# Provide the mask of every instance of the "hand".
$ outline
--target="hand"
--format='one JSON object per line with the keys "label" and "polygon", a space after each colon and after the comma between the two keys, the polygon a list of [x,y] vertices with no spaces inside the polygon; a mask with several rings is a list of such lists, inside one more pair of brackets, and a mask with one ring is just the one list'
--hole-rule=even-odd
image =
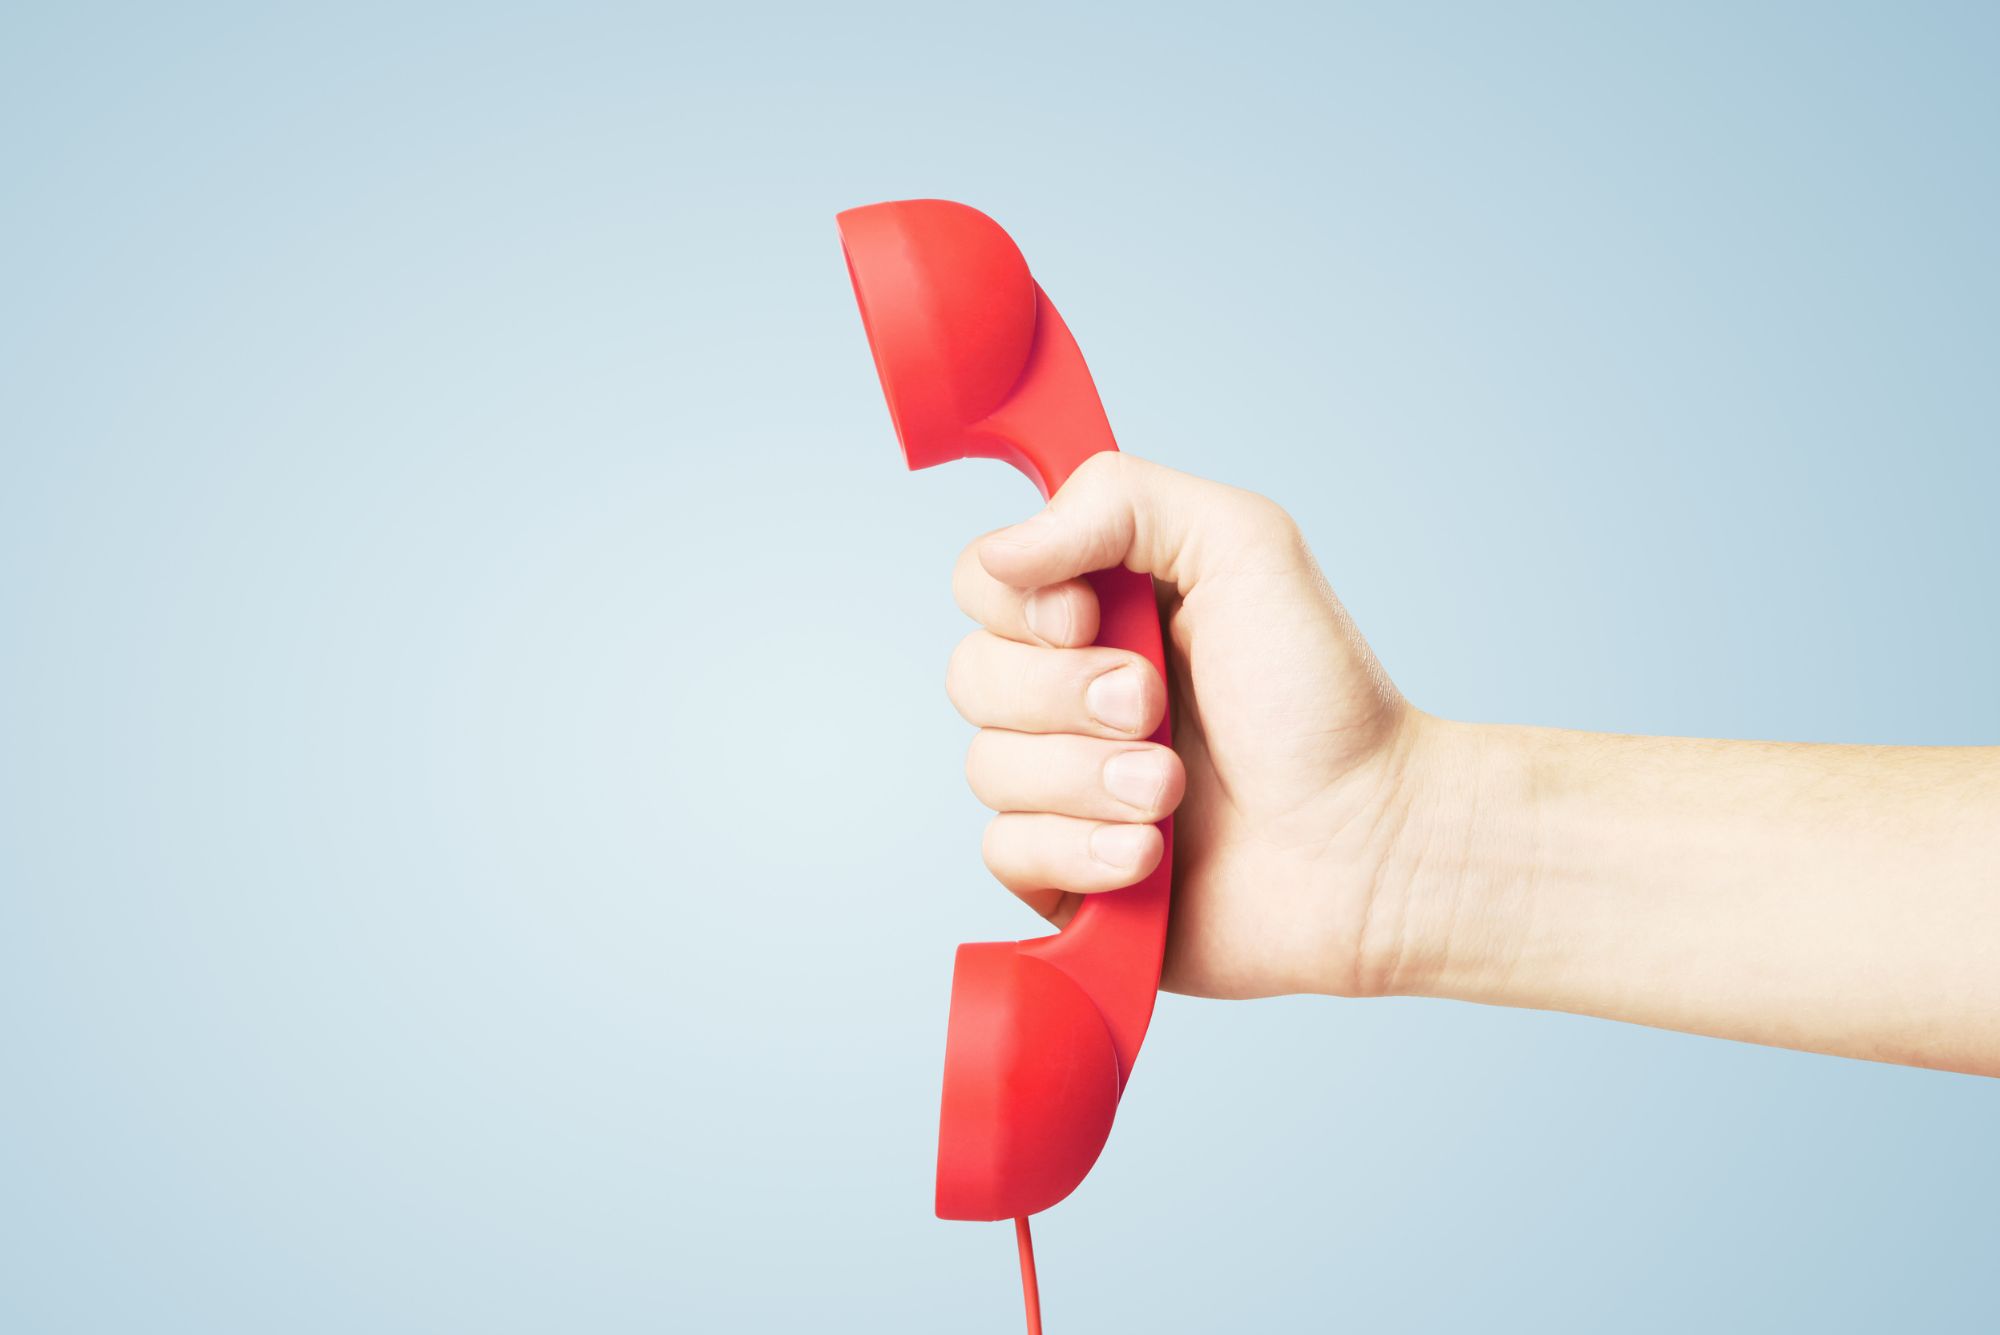
{"label": "hand", "polygon": [[[1443,721],[1410,707],[1391,685],[1317,570],[1294,524],[1270,501],[1122,455],[1102,455],[1082,466],[1039,516],[975,542],[955,570],[958,602],[985,627],[962,642],[950,666],[950,695],[979,731],[966,766],[974,791],[999,813],[984,840],[987,864],[1017,895],[1060,924],[1082,895],[1128,886],[1156,866],[1162,842],[1149,822],[1177,812],[1174,900],[1162,985],[1202,996],[1413,993],[1585,1014],[1827,1052],[2000,1075],[2000,748],[1823,746],[1628,737]],[[1097,604],[1079,574],[1120,564],[1155,577],[1166,622],[1174,750],[1150,744],[1167,690],[1142,657],[1091,645]]]}
{"label": "hand", "polygon": [[[1158,864],[1162,839],[1150,823],[1177,812],[1174,903],[1162,985],[1199,996],[1246,997],[1310,991],[1355,995],[1395,990],[1405,912],[1382,879],[1410,825],[1405,779],[1422,718],[1397,693],[1327,585],[1291,518],[1270,500],[1119,454],[1103,454],[1084,464],[1038,516],[971,544],[953,575],[958,604],[982,626],[956,648],[947,679],[956,708],[977,727],[966,769],[974,793],[997,813],[983,842],[986,863],[1005,886],[1058,925],[1073,912],[1078,896],[1129,886]],[[1173,694],[1173,750],[1144,741],[1159,723],[1166,690],[1149,663],[1129,651],[1089,646],[1098,629],[1098,604],[1081,574],[1121,564],[1158,580]]]}

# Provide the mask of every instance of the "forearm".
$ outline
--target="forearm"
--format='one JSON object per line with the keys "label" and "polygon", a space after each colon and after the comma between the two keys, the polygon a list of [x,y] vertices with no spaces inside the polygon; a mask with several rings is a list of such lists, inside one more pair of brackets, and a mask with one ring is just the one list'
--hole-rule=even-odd
{"label": "forearm", "polygon": [[1848,747],[1659,739],[1423,721],[1419,729],[1435,791],[1413,795],[1407,826],[1426,846],[1385,875],[1383,892],[1403,897],[1396,990],[1584,1014],[1845,1055],[2000,1075],[2000,748]]}

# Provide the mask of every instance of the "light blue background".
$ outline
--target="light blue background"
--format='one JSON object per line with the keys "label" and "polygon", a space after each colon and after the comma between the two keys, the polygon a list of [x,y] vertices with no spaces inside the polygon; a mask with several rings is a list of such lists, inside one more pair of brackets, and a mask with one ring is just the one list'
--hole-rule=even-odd
{"label": "light blue background", "polygon": [[[1451,716],[1702,735],[1936,743],[1998,741],[2000,29],[1991,6],[1717,6],[1454,8],[667,6],[10,7],[0,39],[0,1320],[6,1332],[1016,1331],[1018,1294],[1007,1233],[929,1217],[936,1088],[952,944],[1035,926],[983,873],[941,666],[960,629],[946,571],[965,539],[1030,510],[1028,488],[991,464],[903,473],[852,307],[831,214],[880,197],[958,196],[1009,225],[1081,338],[1128,447],[1283,499],[1407,695]],[[1548,1016],[1415,1001],[1165,1002],[1111,1148],[1084,1189],[1040,1224],[1052,1331],[1991,1330],[2000,1223],[1994,1084]]]}

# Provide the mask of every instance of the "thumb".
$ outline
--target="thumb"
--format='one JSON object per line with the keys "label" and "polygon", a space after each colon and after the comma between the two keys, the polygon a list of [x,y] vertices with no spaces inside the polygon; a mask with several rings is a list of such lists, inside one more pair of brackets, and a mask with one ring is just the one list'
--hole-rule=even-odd
{"label": "thumb", "polygon": [[980,562],[995,579],[1018,588],[1047,587],[1095,570],[1123,566],[1173,585],[1184,596],[1223,560],[1238,562],[1247,554],[1296,549],[1295,530],[1280,506],[1258,495],[1182,473],[1124,453],[1096,454],[1078,468],[1038,515],[985,537],[978,549]]}

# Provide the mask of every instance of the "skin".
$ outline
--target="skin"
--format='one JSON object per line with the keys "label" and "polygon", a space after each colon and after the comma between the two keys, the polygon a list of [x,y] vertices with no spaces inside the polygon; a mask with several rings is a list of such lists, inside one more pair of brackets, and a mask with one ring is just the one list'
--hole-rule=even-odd
{"label": "skin", "polygon": [[[966,776],[995,817],[984,838],[985,861],[1002,883],[1058,925],[1085,895],[1129,886],[1158,863],[1162,841],[1150,822],[1176,815],[1175,901],[1163,986],[1206,997],[1423,995],[1570,1012],[1849,1056],[2000,1076],[2000,747],[1861,747],[1645,738],[1455,722],[1428,715],[1401,698],[1325,581],[1294,522],[1270,500],[1119,454],[1089,461],[1036,517],[976,540],[959,559],[952,582],[959,605],[981,625],[952,654],[947,690],[975,727]],[[1093,645],[1098,607],[1081,573],[1120,564],[1155,577],[1168,634],[1175,746],[1149,744],[1168,689],[1141,657]]]}

